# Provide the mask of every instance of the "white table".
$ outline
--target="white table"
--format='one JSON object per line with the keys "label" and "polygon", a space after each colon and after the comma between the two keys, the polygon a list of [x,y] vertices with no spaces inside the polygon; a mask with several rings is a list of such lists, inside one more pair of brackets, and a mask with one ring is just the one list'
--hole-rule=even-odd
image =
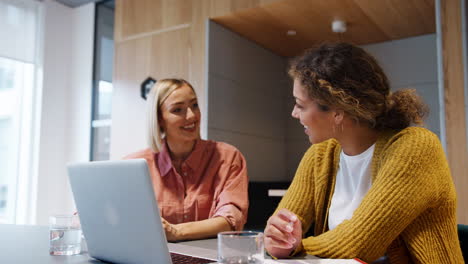
{"label": "white table", "polygon": [[[0,264],[64,264],[92,263],[97,264],[102,264],[103,262],[93,259],[87,253],[85,244],[81,254],[72,256],[53,256],[49,255],[49,230],[47,226],[34,226],[14,225],[0,224]],[[359,263],[353,260],[326,260],[308,255],[307,259],[299,260],[281,260],[275,263],[293,264],[304,263],[336,264]],[[212,250],[217,248],[217,239],[207,239],[205,240],[187,241],[174,244],[169,242],[169,248],[173,245],[181,244]],[[270,263],[272,260],[266,260],[266,264]]]}
{"label": "white table", "polygon": [[[55,263],[59,264],[64,263],[70,264],[87,263],[105,263],[91,258],[87,253],[85,244],[81,254],[72,256],[53,256],[49,255],[49,231],[48,226],[36,226],[14,225],[0,224],[0,264],[44,264]],[[202,240],[184,242],[180,243],[207,249],[216,249],[216,239],[210,239],[206,240]]]}

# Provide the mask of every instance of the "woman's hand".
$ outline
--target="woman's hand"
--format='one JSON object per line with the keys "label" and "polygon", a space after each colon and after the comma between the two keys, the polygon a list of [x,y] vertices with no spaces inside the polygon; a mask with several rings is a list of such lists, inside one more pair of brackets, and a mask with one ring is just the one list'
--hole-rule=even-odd
{"label": "woman's hand", "polygon": [[174,242],[180,240],[181,240],[180,235],[180,233],[176,225],[169,223],[168,221],[161,217],[161,221],[164,229],[165,231],[166,237],[169,242]]}
{"label": "woman's hand", "polygon": [[278,211],[278,213],[270,217],[268,221],[264,232],[265,236],[265,247],[268,252],[273,256],[279,258],[284,258],[289,256],[292,251],[296,249],[299,245],[301,241],[302,237],[302,228],[301,223],[295,214],[284,208]]}
{"label": "woman's hand", "polygon": [[172,242],[188,240],[202,239],[214,237],[220,232],[233,230],[227,220],[223,217],[216,217],[198,221],[182,223],[178,224],[172,224],[163,218],[161,216],[161,221],[168,241]]}

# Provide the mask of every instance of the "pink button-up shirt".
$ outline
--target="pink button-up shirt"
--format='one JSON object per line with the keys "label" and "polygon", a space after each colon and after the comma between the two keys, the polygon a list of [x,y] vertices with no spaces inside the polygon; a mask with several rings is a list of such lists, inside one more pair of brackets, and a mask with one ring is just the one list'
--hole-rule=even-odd
{"label": "pink button-up shirt", "polygon": [[197,140],[193,151],[181,165],[181,174],[178,173],[172,163],[168,148],[165,143],[159,153],[154,153],[150,148],[130,155],[124,158],[130,159],[143,158],[147,160],[155,194],[162,217],[173,224],[202,220],[220,216],[225,218],[234,230],[242,230],[247,218],[248,202],[248,180],[246,162],[242,154],[234,147],[226,143],[202,140]]}

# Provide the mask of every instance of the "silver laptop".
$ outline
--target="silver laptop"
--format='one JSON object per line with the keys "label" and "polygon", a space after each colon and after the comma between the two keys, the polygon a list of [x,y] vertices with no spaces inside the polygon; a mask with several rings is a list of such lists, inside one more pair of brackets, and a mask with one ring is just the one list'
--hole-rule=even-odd
{"label": "silver laptop", "polygon": [[[94,258],[108,262],[121,263],[172,263],[166,239],[153,189],[147,164],[144,159],[135,159],[131,160],[109,161],[78,163],[68,165],[68,173],[73,194],[80,218],[82,229],[86,239],[89,255]],[[204,263],[216,261],[216,251],[177,244],[173,244],[173,248],[177,249],[183,255],[190,255],[200,257],[210,261]]]}

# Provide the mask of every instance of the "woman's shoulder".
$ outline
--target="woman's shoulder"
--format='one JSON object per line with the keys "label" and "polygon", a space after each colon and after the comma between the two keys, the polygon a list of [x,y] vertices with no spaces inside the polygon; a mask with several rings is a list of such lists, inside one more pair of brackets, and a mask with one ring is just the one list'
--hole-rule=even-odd
{"label": "woman's shoulder", "polygon": [[377,142],[375,153],[381,153],[382,157],[387,157],[405,156],[403,157],[415,156],[419,157],[423,156],[435,158],[445,158],[445,156],[442,145],[437,135],[425,128],[421,127],[409,127],[396,131],[387,131],[387,133],[382,135]]}
{"label": "woman's shoulder", "polygon": [[403,129],[398,132],[399,134],[416,135],[437,136],[433,133],[433,132],[428,129],[424,127],[415,126],[411,126]]}
{"label": "woman's shoulder", "polygon": [[[207,156],[216,155],[220,160],[224,160],[232,162],[241,162],[241,163],[245,162],[245,158],[241,151],[236,147],[228,143],[219,141],[209,140],[202,140],[202,141],[205,146],[205,152]],[[217,160],[219,159],[214,159]]]}
{"label": "woman's shoulder", "polygon": [[308,158],[316,157],[320,157],[329,155],[333,155],[333,154],[340,145],[336,139],[332,138],[319,143],[313,144],[309,147],[304,155],[304,157],[310,157]]}
{"label": "woman's shoulder", "polygon": [[239,149],[232,145],[228,143],[220,141],[208,140],[202,140],[206,146],[210,149],[219,151],[223,153],[240,153]]}
{"label": "woman's shoulder", "polygon": [[440,144],[440,140],[436,134],[426,128],[422,127],[407,127],[407,128],[397,131],[390,133],[390,142],[399,141],[404,141],[408,144],[420,145],[423,144],[427,146],[427,144]]}
{"label": "woman's shoulder", "polygon": [[140,158],[147,159],[153,159],[155,153],[150,148],[146,148],[130,154],[129,154],[122,158],[125,159],[136,159]]}

